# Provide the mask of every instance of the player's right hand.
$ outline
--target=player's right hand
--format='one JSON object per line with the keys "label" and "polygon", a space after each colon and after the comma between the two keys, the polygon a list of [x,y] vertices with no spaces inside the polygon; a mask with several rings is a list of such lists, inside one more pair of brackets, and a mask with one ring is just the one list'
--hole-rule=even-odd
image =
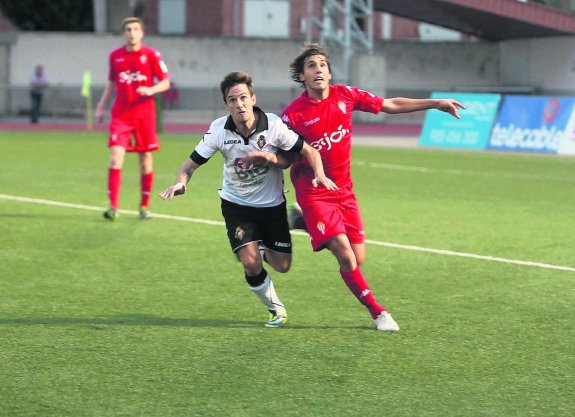
{"label": "player's right hand", "polygon": [[99,123],[103,123],[104,119],[104,113],[103,109],[99,108],[96,111],[95,118],[96,116],[96,121]]}
{"label": "player's right hand", "polygon": [[325,176],[321,176],[315,177],[312,181],[312,185],[317,188],[320,184],[324,186],[326,189],[331,190],[338,190],[339,188],[333,181],[324,175]]}
{"label": "player's right hand", "polygon": [[185,193],[186,191],[186,187],[185,183],[181,182],[177,182],[179,183],[174,184],[158,194],[160,198],[164,199],[165,200],[172,200],[174,196],[181,195]]}

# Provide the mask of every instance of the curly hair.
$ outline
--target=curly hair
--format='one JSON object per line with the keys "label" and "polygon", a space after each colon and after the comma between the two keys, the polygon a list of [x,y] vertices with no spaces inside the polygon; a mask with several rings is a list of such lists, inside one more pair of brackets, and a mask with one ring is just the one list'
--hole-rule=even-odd
{"label": "curly hair", "polygon": [[326,48],[318,43],[308,43],[306,42],[301,49],[299,54],[290,64],[290,71],[291,79],[297,83],[304,88],[304,82],[299,79],[300,75],[304,73],[304,65],[306,60],[311,56],[316,55],[320,55],[324,57],[328,65],[329,70],[331,74],[331,68],[329,56]]}
{"label": "curly hair", "polygon": [[222,94],[224,102],[226,102],[226,96],[230,89],[235,86],[239,84],[245,84],[252,96],[254,94],[253,89],[253,78],[249,73],[241,71],[234,72],[228,73],[220,84],[220,87]]}

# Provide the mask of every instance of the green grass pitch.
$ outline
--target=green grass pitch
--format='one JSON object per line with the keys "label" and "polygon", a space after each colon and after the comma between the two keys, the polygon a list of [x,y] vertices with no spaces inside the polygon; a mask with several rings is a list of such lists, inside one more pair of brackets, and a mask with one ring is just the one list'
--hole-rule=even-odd
{"label": "green grass pitch", "polygon": [[[229,250],[223,226],[159,218],[143,221],[125,213],[115,222],[106,222],[99,211],[12,200],[12,196],[105,208],[108,202],[105,193],[108,157],[105,133],[0,133],[0,417],[178,416],[237,417],[281,416],[326,417],[385,416],[417,417],[434,416],[572,416],[575,409],[574,381],[575,241],[575,158],[457,151],[355,147],[352,168],[370,242],[364,271],[377,298],[390,309],[402,330],[394,335],[374,331],[368,313],[346,289],[330,253],[312,253],[306,236],[294,235],[294,262],[290,273],[273,275],[280,296],[289,309],[289,322],[284,329],[264,329],[265,311],[245,286],[241,267]],[[169,202],[152,198],[152,213],[221,221],[217,189],[221,184],[221,160],[219,156],[196,172],[188,193]],[[155,155],[155,194],[173,182],[178,168],[197,143],[198,137],[163,135],[161,151]],[[121,199],[122,209],[137,210],[139,181],[136,156],[126,156]],[[382,246],[378,242],[496,257],[498,261]],[[537,262],[549,266],[509,263],[505,260]],[[291,189],[286,195],[290,203],[295,200]]]}

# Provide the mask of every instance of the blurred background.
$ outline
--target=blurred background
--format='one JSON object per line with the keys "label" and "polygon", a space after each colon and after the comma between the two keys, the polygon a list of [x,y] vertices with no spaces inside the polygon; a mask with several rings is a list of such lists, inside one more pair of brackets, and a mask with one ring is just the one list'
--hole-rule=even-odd
{"label": "blurred background", "polygon": [[[37,64],[43,65],[50,83],[42,105],[42,118],[83,118],[86,111],[85,97],[81,94],[84,73],[91,74],[91,100],[97,101],[107,80],[108,56],[111,50],[123,45],[120,23],[126,16],[141,16],[146,25],[144,42],[160,51],[167,63],[174,87],[162,97],[164,117],[167,121],[206,122],[225,113],[218,86],[225,73],[237,70],[249,71],[255,78],[258,103],[267,111],[278,113],[302,91],[289,77],[289,64],[304,41],[318,41],[329,47],[336,82],[351,84],[384,96],[429,97],[434,91],[568,96],[575,95],[575,0],[522,1],[518,0],[135,0],[54,0],[47,2],[28,0],[0,0],[0,120],[25,116],[30,112],[29,80]],[[424,113],[390,117],[388,123],[421,123]],[[381,123],[381,118],[368,117],[364,120]]]}

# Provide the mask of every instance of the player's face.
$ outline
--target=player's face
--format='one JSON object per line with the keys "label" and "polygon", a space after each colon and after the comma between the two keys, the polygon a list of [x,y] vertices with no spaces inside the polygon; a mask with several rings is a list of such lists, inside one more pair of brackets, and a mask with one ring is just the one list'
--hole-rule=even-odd
{"label": "player's face", "polygon": [[125,25],[124,30],[124,37],[126,41],[128,46],[133,47],[139,46],[141,44],[144,34],[143,30],[141,26],[138,22],[133,22]]}
{"label": "player's face", "polygon": [[238,84],[230,88],[228,92],[227,92],[225,105],[236,125],[245,124],[249,124],[254,121],[255,117],[254,118],[253,108],[256,102],[256,97],[254,93],[253,95],[245,84]]}
{"label": "player's face", "polygon": [[303,74],[300,74],[300,80],[304,82],[306,89],[316,92],[320,92],[326,90],[329,86],[329,82],[332,78],[326,58],[322,55],[312,55],[306,59],[304,63]]}

